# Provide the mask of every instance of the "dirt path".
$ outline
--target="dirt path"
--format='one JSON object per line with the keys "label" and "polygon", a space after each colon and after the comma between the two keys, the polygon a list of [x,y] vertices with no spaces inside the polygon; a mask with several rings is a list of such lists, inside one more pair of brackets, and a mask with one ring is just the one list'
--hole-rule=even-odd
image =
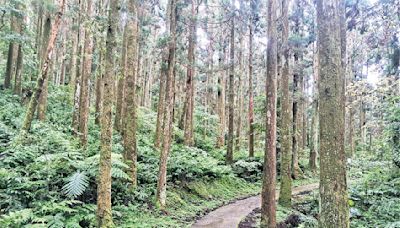
{"label": "dirt path", "polygon": [[[261,196],[259,195],[240,200],[235,202],[221,207],[213,211],[196,221],[192,226],[192,228],[236,228],[242,219],[250,213],[254,208],[260,207],[261,203]],[[314,183],[293,188],[292,194],[295,195],[303,194],[309,192],[318,188],[318,183]],[[276,200],[279,196],[278,190],[276,193]]]}

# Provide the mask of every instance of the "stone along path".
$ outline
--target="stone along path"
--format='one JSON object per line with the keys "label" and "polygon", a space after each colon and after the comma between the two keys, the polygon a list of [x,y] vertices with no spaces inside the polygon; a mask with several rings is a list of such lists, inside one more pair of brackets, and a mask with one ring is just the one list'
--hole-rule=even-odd
{"label": "stone along path", "polygon": [[[261,206],[261,196],[259,195],[236,201],[230,204],[221,207],[213,211],[196,221],[192,226],[192,228],[235,228],[239,225],[240,221],[256,208]],[[318,188],[319,184],[318,183],[314,183],[293,188],[292,195],[297,195],[312,191]],[[279,190],[276,193],[276,200],[279,196]]]}

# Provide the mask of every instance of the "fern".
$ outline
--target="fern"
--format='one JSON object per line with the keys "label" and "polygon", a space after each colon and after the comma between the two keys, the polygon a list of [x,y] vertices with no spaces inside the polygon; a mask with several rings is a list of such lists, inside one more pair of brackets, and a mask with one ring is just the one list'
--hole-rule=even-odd
{"label": "fern", "polygon": [[63,189],[64,193],[70,197],[74,198],[80,195],[85,191],[89,184],[89,178],[86,176],[84,172],[80,172],[78,171],[69,178],[68,179],[68,183],[64,185],[62,189]]}
{"label": "fern", "polygon": [[129,180],[130,178],[128,174],[121,169],[116,167],[112,167],[111,174],[111,176],[115,178]]}

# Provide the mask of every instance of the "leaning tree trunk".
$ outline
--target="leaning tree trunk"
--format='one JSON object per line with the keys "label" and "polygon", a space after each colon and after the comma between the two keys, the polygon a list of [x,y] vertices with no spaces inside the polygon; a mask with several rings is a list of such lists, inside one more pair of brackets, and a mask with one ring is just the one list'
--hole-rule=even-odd
{"label": "leaning tree trunk", "polygon": [[344,78],[342,74],[341,55],[340,24],[340,0],[325,0],[323,1],[317,1],[317,14],[319,45],[318,43],[319,61],[319,93],[320,143],[320,213],[319,226],[324,228],[349,227],[349,214],[346,177],[346,159],[344,145],[344,134],[343,89]]}
{"label": "leaning tree trunk", "polygon": [[268,0],[268,26],[267,35],[268,39],[267,58],[266,103],[266,134],[263,177],[262,197],[261,208],[261,227],[270,227],[268,228],[276,227],[276,205],[275,198],[276,176],[276,119],[277,111],[276,113],[277,93],[276,83],[277,77],[277,33],[276,16],[277,4],[276,0]]}
{"label": "leaning tree trunk", "polygon": [[[49,78],[47,75],[47,71],[46,74],[46,78],[45,78],[41,93],[40,94],[37,109],[37,116],[39,120],[44,121],[46,117],[47,104],[48,90]],[[50,43],[50,31],[52,30],[51,25],[51,23],[50,14],[48,13],[45,20],[43,35],[42,40],[42,48],[41,63],[42,67],[43,67],[47,52],[46,53],[49,41]],[[48,69],[52,66],[51,58],[50,57]]]}
{"label": "leaning tree trunk", "polygon": [[66,0],[60,0],[60,9],[57,13],[55,19],[50,35],[45,54],[45,58],[42,65],[42,68],[40,72],[40,76],[37,81],[37,85],[29,103],[28,108],[26,112],[23,124],[21,129],[21,133],[24,134],[30,130],[34,115],[36,109],[38,104],[39,98],[42,92],[44,84],[47,79],[47,75],[49,68],[53,50],[56,39],[61,21],[62,16],[64,12]]}
{"label": "leaning tree trunk", "polygon": [[114,86],[115,82],[114,63],[114,58],[116,54],[116,34],[118,27],[118,23],[120,3],[119,0],[111,0],[109,8],[107,33],[106,44],[105,67],[103,82],[104,95],[103,98],[103,109],[101,113],[101,133],[100,138],[101,142],[100,149],[99,175],[97,193],[97,215],[98,227],[113,227],[111,208],[111,163],[112,141],[113,124],[112,123],[112,111],[114,99]]}

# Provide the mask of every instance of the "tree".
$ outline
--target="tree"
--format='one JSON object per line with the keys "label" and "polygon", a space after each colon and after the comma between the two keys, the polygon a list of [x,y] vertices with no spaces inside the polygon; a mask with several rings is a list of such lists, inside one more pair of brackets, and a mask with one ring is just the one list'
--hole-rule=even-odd
{"label": "tree", "polygon": [[128,2],[129,19],[126,26],[126,39],[127,49],[126,53],[127,57],[127,63],[126,61],[128,71],[125,79],[126,81],[126,111],[124,121],[124,148],[125,158],[129,166],[129,173],[131,180],[132,187],[136,187],[137,183],[137,173],[136,169],[137,163],[136,134],[136,107],[137,103],[136,98],[136,84],[137,70],[138,56],[138,31],[139,33],[138,25],[137,8],[137,4],[136,0],[132,0]]}
{"label": "tree", "polygon": [[[46,53],[49,41],[50,43],[50,33],[52,29],[50,13],[48,12],[47,11],[46,16],[44,21],[42,39],[41,43],[42,47],[40,58],[40,63],[41,67],[43,67],[45,60],[47,52]],[[37,116],[39,120],[44,121],[46,116],[47,104],[48,91],[49,77],[51,77],[51,73],[48,78],[46,75],[45,80],[39,98],[37,110]],[[48,68],[50,68],[52,63],[52,59],[50,59],[48,64],[49,64]]]}
{"label": "tree", "polygon": [[[79,134],[81,144],[86,148],[88,137],[88,120],[89,114],[90,96],[89,91],[90,93],[90,80],[92,64],[92,53],[93,45],[92,34],[90,28],[89,19],[85,25],[85,39],[84,44],[83,67],[81,79],[81,88],[80,99],[79,106],[80,104],[79,113],[79,128],[80,136]],[[92,10],[93,4],[92,0],[87,0],[87,7],[86,12],[88,17],[91,18],[92,16]]]}
{"label": "tree", "polygon": [[249,130],[249,157],[253,157],[254,155],[254,103],[253,80],[253,47],[254,33],[254,29],[256,21],[255,17],[256,17],[255,13],[257,5],[256,4],[257,0],[251,0],[250,3],[251,11],[249,21],[249,57],[248,64],[249,80],[248,84],[249,102],[249,110],[248,114]]}
{"label": "tree", "polygon": [[191,0],[191,14],[190,23],[189,34],[188,41],[189,39],[188,56],[188,61],[189,61],[187,70],[186,91],[186,98],[184,106],[185,109],[183,113],[185,115],[184,122],[184,143],[187,145],[193,145],[194,143],[193,115],[194,109],[194,81],[195,71],[194,67],[195,61],[196,34],[197,28],[197,22],[198,6],[195,6],[195,0]]}
{"label": "tree", "polygon": [[[20,43],[18,44],[17,53],[16,67],[15,74],[14,93],[20,96],[22,96],[22,81],[23,61],[23,47],[22,43]],[[24,16],[21,16],[18,21],[19,29],[19,33],[22,38],[24,31],[25,27],[24,22]]]}
{"label": "tree", "polygon": [[317,2],[318,43],[319,63],[319,93],[320,143],[320,212],[319,227],[349,227],[349,212],[347,195],[346,172],[346,163],[344,147],[344,121],[343,108],[344,108],[342,96],[343,91],[344,75],[342,75],[341,55],[340,16],[340,0],[325,0]]}
{"label": "tree", "polygon": [[234,133],[234,102],[235,94],[234,81],[235,69],[234,65],[235,49],[235,22],[234,20],[235,10],[234,6],[235,4],[234,0],[232,0],[231,6],[232,14],[231,18],[230,39],[230,48],[229,75],[229,83],[228,106],[228,140],[227,144],[226,163],[230,165],[233,161],[233,155]]}
{"label": "tree", "polygon": [[276,176],[276,114],[277,90],[276,86],[277,74],[277,35],[276,16],[277,4],[276,0],[268,0],[268,12],[267,17],[268,23],[267,38],[268,36],[267,56],[266,95],[266,134],[265,149],[264,162],[263,177],[261,211],[261,227],[276,227],[276,207],[275,198]]}
{"label": "tree", "polygon": [[[219,73],[217,81],[218,85],[217,92],[217,108],[218,110],[219,122],[217,140],[216,147],[218,148],[222,147],[225,143],[225,124],[226,120],[225,115],[225,80],[225,71],[221,70]],[[221,68],[222,68],[225,60],[226,48],[226,42],[222,35],[221,35],[220,39],[220,43],[222,47],[219,48],[219,54],[218,63]]]}
{"label": "tree", "polygon": [[281,102],[281,117],[282,121],[281,128],[281,184],[279,202],[282,206],[289,207],[291,206],[291,197],[292,193],[291,189],[292,183],[291,162],[292,158],[292,117],[291,102],[289,86],[290,76],[289,67],[289,48],[288,44],[289,28],[288,12],[289,0],[282,0],[282,49],[283,53],[282,57],[283,61],[282,71],[281,86],[282,95]]}
{"label": "tree", "polygon": [[103,81],[103,89],[104,93],[103,98],[103,108],[101,114],[101,133],[100,138],[101,142],[100,149],[100,155],[99,172],[97,196],[97,215],[98,227],[113,227],[111,208],[111,163],[112,141],[113,124],[112,123],[112,111],[114,99],[114,82],[115,78],[114,67],[114,62],[116,42],[116,34],[118,26],[119,0],[111,0],[109,3],[109,8],[107,34],[106,43],[105,66],[105,70],[102,81]]}
{"label": "tree", "polygon": [[[4,80],[4,89],[11,88],[11,83],[12,77],[14,73],[15,63],[15,56],[14,58],[15,52],[15,43],[14,41],[10,41],[8,49],[7,62],[5,75]],[[16,15],[12,15],[11,17],[10,28],[11,26],[11,31],[15,32],[17,29],[17,17]]]}
{"label": "tree", "polygon": [[168,63],[166,83],[165,96],[165,108],[163,122],[163,126],[164,132],[162,139],[162,143],[159,166],[158,179],[157,184],[156,203],[161,209],[165,209],[166,201],[167,161],[170,149],[171,143],[172,127],[173,117],[174,95],[175,79],[174,81],[175,61],[176,38],[177,16],[177,4],[178,0],[169,0],[168,6],[170,6],[170,32],[170,40],[168,46]]}
{"label": "tree", "polygon": [[117,95],[116,104],[116,108],[115,119],[114,123],[116,131],[121,131],[123,128],[123,115],[124,117],[123,109],[124,103],[125,93],[127,89],[125,84],[125,78],[128,71],[127,64],[127,44],[128,46],[127,39],[128,34],[129,36],[127,29],[127,25],[126,24],[124,31],[123,36],[121,56],[121,66],[120,73],[118,79]]}
{"label": "tree", "polygon": [[60,24],[61,24],[61,19],[64,12],[66,0],[59,0],[59,10],[56,14],[56,16],[49,38],[49,39],[44,57],[45,56],[37,83],[33,94],[30,100],[25,116],[23,124],[21,128],[21,134],[23,135],[30,130],[34,115],[36,109],[38,105],[39,97],[41,96],[46,79],[47,81],[49,66],[53,51],[54,46],[57,36]]}

